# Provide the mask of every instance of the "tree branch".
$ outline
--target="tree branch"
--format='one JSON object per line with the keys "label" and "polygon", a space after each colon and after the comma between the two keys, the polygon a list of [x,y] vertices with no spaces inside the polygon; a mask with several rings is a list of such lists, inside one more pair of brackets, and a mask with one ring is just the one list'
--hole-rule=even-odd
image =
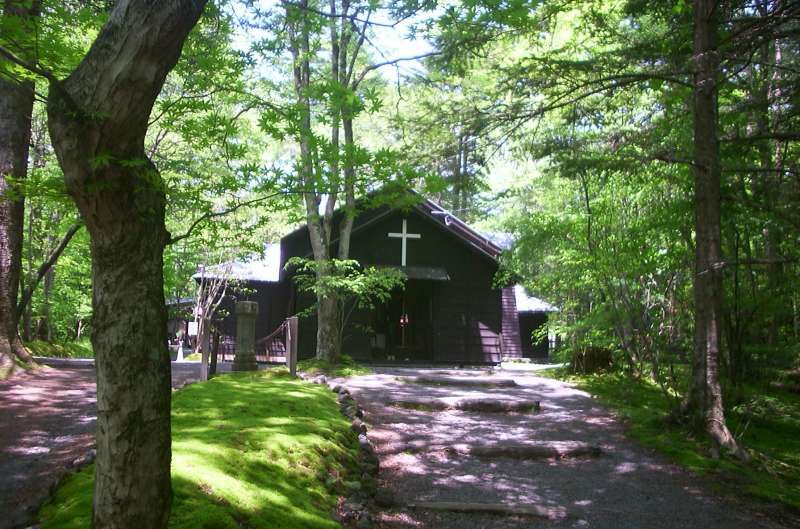
{"label": "tree branch", "polygon": [[736,266],[768,265],[782,264],[798,262],[800,258],[793,256],[777,256],[779,257],[767,258],[755,258],[727,261],[721,261],[712,263],[710,268],[714,270],[720,270],[727,267]]}
{"label": "tree branch", "polygon": [[771,133],[757,134],[745,136],[738,136],[740,135],[724,137],[723,136],[722,141],[732,143],[738,143],[753,142],[763,140],[790,141],[796,141],[800,140],[800,132],[773,132]]}
{"label": "tree branch", "polygon": [[281,0],[281,4],[285,7],[287,6],[306,11],[325,17],[332,18],[346,18],[358,22],[370,24],[368,25],[388,28],[394,28],[405,19],[405,18],[391,24],[370,21],[344,14],[340,14],[327,12],[316,9],[303,4],[286,0]]}
{"label": "tree branch", "polygon": [[207,212],[196,219],[190,226],[186,232],[176,237],[171,237],[166,244],[168,246],[186,238],[190,237],[193,232],[202,222],[227,215],[234,212],[243,207],[250,206],[257,203],[265,201],[279,195],[286,194],[283,192],[276,192],[265,196],[239,203],[231,207],[221,211],[215,212]]}
{"label": "tree branch", "polygon": [[67,231],[57,247],[53,251],[50,255],[47,260],[42,263],[38,269],[35,279],[28,286],[25,290],[16,308],[15,321],[15,328],[18,324],[22,313],[32,297],[33,293],[42,279],[57,261],[75,234],[82,226],[82,224],[74,224]]}
{"label": "tree branch", "polygon": [[389,60],[366,67],[361,73],[358,78],[353,84],[353,86],[358,86],[368,73],[385,66],[391,65],[395,65],[400,62],[407,61],[417,60],[433,56],[441,55],[443,53],[439,51],[435,51],[409,57],[405,57]]}
{"label": "tree branch", "polygon": [[11,62],[29,71],[30,72],[45,78],[55,84],[60,84],[61,81],[50,71],[43,68],[33,63],[27,61],[17,56],[10,50],[4,46],[0,45],[0,56],[4,57]]}

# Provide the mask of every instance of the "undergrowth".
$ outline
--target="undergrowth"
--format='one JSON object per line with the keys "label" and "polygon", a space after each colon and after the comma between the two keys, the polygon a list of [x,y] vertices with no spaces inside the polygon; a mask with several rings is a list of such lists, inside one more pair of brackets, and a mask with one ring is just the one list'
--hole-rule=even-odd
{"label": "undergrowth", "polygon": [[674,403],[658,386],[647,379],[633,379],[617,372],[589,375],[571,375],[564,369],[552,369],[541,374],[569,381],[593,395],[626,420],[630,435],[644,445],[664,454],[677,463],[697,473],[710,475],[717,478],[711,481],[730,492],[744,492],[760,500],[780,503],[800,513],[800,396],[766,385],[747,385],[740,388],[739,402],[729,407],[726,415],[729,428],[753,455],[752,463],[743,463],[728,458],[718,459],[712,457],[709,441],[695,435],[683,425],[671,419],[669,413]]}
{"label": "undergrowth", "polygon": [[315,359],[301,360],[298,364],[298,370],[313,376],[323,374],[327,376],[340,377],[345,377],[363,375],[372,373],[371,369],[355,362],[349,355],[341,355],[339,361],[335,363],[327,361]]}
{"label": "undergrowth", "polygon": [[27,348],[31,355],[39,357],[62,358],[94,358],[94,353],[90,340],[83,339],[78,341],[56,342],[48,342],[40,340],[36,340],[25,343],[25,347]]}

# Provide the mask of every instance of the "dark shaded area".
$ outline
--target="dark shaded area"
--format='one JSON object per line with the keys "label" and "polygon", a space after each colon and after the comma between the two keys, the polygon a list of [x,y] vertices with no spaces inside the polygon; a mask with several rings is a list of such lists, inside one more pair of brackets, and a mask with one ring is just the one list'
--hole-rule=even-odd
{"label": "dark shaded area", "polygon": [[[84,457],[94,447],[96,412],[96,376],[93,362],[69,360],[46,360],[52,366],[15,376],[8,380],[0,381],[0,514],[0,529],[26,527],[39,505],[48,497],[50,489],[65,474],[73,469],[75,461]],[[188,382],[199,379],[199,364],[172,364],[173,387],[181,387]]]}
{"label": "dark shaded area", "polygon": [[548,340],[546,335],[538,339],[533,336],[534,332],[539,332],[542,328],[547,326],[548,316],[547,312],[521,312],[518,317],[519,321],[519,331],[522,350],[522,356],[526,358],[548,358],[549,354]]}

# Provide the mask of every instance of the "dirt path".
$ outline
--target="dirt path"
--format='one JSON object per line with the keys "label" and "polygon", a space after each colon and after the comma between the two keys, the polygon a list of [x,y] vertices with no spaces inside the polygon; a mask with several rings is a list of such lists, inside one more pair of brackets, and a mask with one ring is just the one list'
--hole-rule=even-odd
{"label": "dirt path", "polygon": [[[9,380],[0,381],[0,514],[0,529],[26,527],[40,504],[48,497],[50,488],[64,474],[73,469],[76,461],[86,456],[94,446],[96,391],[94,363],[83,361],[55,360],[48,362],[52,367],[18,375]],[[179,387],[189,381],[199,379],[199,364],[173,364],[173,387]]]}
{"label": "dirt path", "polygon": [[[654,456],[624,437],[621,424],[586,394],[560,382],[521,373],[488,374],[478,371],[440,371],[401,369],[384,369],[378,374],[353,378],[345,383],[365,411],[365,419],[381,459],[379,503],[386,509],[377,516],[379,526],[385,529],[413,528],[448,529],[541,527],[576,528],[651,528],[756,529],[776,526],[703,491],[688,474]],[[501,402],[501,408],[541,401],[540,413],[481,412],[434,408],[480,407],[480,402]],[[501,508],[510,512],[498,514],[454,512],[453,507],[469,509]]]}

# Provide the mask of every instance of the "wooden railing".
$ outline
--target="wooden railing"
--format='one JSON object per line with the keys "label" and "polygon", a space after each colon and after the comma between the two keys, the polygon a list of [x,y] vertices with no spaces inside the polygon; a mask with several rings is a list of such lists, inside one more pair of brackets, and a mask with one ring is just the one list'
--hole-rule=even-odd
{"label": "wooden railing", "polygon": [[282,322],[274,331],[267,336],[256,341],[256,358],[258,362],[275,363],[282,363],[286,361],[286,337],[288,325],[288,319]]}

